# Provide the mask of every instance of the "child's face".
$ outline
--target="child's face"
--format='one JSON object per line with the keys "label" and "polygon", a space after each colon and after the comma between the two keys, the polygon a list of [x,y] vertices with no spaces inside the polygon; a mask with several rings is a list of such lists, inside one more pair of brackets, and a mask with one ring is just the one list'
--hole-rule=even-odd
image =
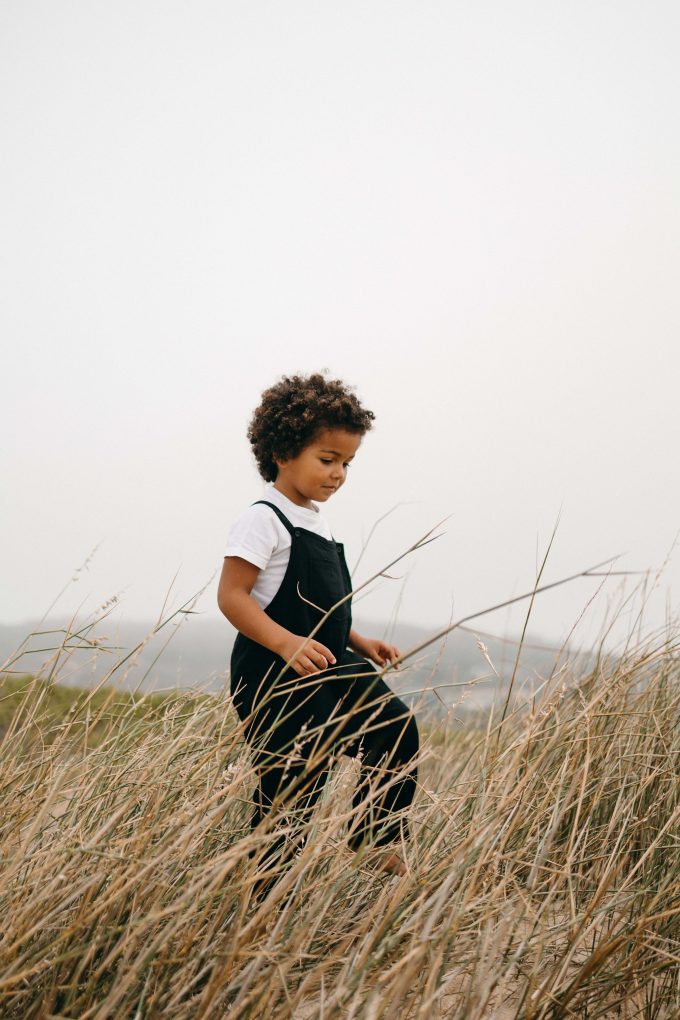
{"label": "child's face", "polygon": [[319,432],[312,442],[295,457],[286,461],[275,460],[279,471],[274,486],[299,505],[308,507],[312,500],[325,502],[346,481],[347,467],[351,462],[361,442],[361,435],[341,429],[328,429]]}

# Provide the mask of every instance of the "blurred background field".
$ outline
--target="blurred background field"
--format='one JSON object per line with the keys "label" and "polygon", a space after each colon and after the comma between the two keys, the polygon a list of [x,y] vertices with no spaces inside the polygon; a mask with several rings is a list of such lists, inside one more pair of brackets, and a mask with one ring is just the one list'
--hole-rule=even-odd
{"label": "blurred background field", "polygon": [[[462,712],[487,706],[494,700],[504,697],[515,663],[518,645],[517,637],[500,638],[481,630],[457,630],[427,648],[409,663],[408,673],[402,678],[395,670],[388,675],[391,688],[411,702],[417,697],[435,713],[454,708]],[[213,694],[223,690],[228,681],[229,658],[236,630],[216,612],[177,618],[140,648],[138,653],[115,672],[116,684],[123,690],[168,691],[184,688],[199,688]],[[48,655],[40,650],[58,643],[68,635],[60,674],[64,683],[75,686],[91,687],[102,681],[115,663],[154,632],[153,621],[119,622],[110,619],[74,633],[70,618],[54,616],[44,621],[0,625],[0,661],[4,661],[20,648],[19,665],[28,673]],[[554,664],[560,649],[529,635],[522,644],[516,679],[517,689],[528,696]],[[390,629],[384,622],[365,619],[355,612],[355,625],[361,633],[387,637],[405,651],[427,640],[432,632],[421,626],[404,623]],[[591,654],[566,647],[562,657],[586,662]],[[420,694],[430,687],[436,688],[438,693]],[[480,643],[481,642],[497,673],[491,668]]]}

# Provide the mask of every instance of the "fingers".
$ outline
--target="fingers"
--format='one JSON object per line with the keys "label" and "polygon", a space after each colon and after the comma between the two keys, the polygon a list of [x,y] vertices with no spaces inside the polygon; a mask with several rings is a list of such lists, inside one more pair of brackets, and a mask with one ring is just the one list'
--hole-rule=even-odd
{"label": "fingers", "polygon": [[318,672],[318,668],[311,661],[308,657],[299,657],[292,665],[300,677],[305,677],[313,673]]}
{"label": "fingers", "polygon": [[399,668],[396,662],[401,653],[396,646],[387,645],[382,648],[381,665],[385,666],[389,663],[394,664],[395,668]]}
{"label": "fingers", "polygon": [[318,642],[316,642],[308,648],[306,654],[300,657],[295,665],[296,670],[302,677],[311,674],[324,670],[331,665],[335,664],[336,660],[331,651],[325,646]]}
{"label": "fingers", "polygon": [[315,642],[311,649],[307,651],[307,655],[311,662],[320,669],[326,669],[330,665],[335,664],[336,660],[331,651],[325,646],[320,643]]}
{"label": "fingers", "polygon": [[331,650],[319,643],[316,643],[315,648],[321,655],[322,657],[326,659],[326,664],[335,664],[336,660]]}

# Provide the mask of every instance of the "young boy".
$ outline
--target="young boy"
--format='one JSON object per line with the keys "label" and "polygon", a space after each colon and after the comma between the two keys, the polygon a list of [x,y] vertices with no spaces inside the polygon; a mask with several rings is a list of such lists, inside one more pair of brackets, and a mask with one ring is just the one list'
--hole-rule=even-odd
{"label": "young boy", "polygon": [[[407,829],[404,816],[415,792],[419,743],[416,720],[406,705],[392,693],[368,659],[383,667],[400,656],[397,647],[377,638],[364,637],[351,627],[351,582],[342,544],[335,541],[317,503],[324,503],[345,483],[347,471],[374,416],[340,380],[328,380],[318,372],[307,377],[286,376],[265,391],[249,425],[248,436],[265,487],[264,498],[252,504],[231,526],[218,593],[218,606],[238,631],[231,659],[231,692],[249,744],[255,755],[258,778],[251,827],[255,827],[279,795],[286,804],[294,804],[300,827],[309,816],[329,774],[334,755],[363,753],[361,778],[354,796],[355,821],[349,844],[355,850],[367,840],[384,849],[377,860],[378,868],[402,874],[406,866],[394,849]],[[297,843],[278,837],[267,856],[288,859]],[[407,774],[395,783],[393,774],[410,765]],[[307,636],[332,609],[312,638]]]}

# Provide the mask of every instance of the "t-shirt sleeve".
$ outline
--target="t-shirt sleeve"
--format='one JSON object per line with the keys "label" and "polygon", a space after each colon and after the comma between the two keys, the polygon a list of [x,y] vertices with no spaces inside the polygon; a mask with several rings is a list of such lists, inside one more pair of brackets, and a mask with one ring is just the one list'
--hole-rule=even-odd
{"label": "t-shirt sleeve", "polygon": [[262,570],[266,567],[279,542],[279,535],[272,511],[262,505],[249,507],[231,526],[228,533],[225,556],[238,556],[254,564]]}

